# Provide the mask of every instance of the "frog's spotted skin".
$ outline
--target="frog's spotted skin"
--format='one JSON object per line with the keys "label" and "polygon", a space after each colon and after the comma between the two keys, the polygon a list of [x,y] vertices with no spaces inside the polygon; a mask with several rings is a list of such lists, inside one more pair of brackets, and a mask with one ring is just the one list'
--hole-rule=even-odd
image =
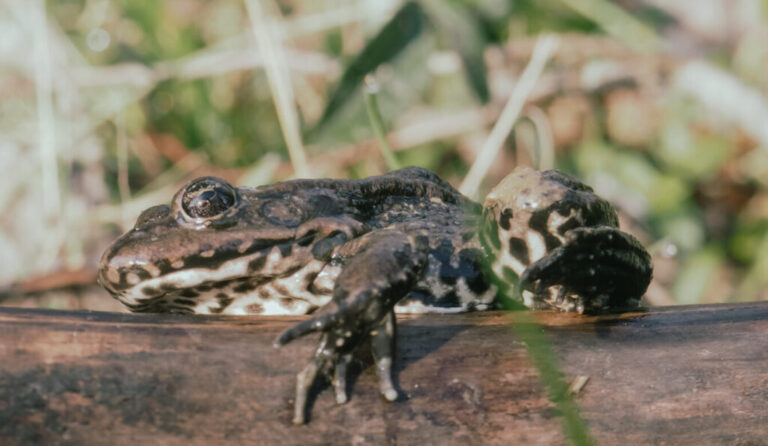
{"label": "frog's spotted skin", "polygon": [[[100,273],[100,281],[116,298],[133,311],[211,314],[307,314],[330,302],[333,288],[347,258],[359,243],[354,240],[365,234],[390,228],[427,237],[429,246],[428,262],[401,308],[407,312],[440,311],[452,312],[487,308],[495,299],[495,290],[479,268],[484,255],[474,230],[478,207],[430,172],[414,168],[364,180],[298,180],[255,189],[235,188],[211,177],[196,180],[175,195],[173,207],[155,206],[140,216],[134,229],[116,241],[104,255]],[[183,200],[201,183],[219,183],[219,195],[232,196],[235,203],[224,218],[194,218],[185,211]]]}
{"label": "frog's spotted skin", "polygon": [[143,212],[133,229],[114,242],[102,258],[98,279],[110,293],[133,311],[209,314],[313,314],[312,318],[286,331],[276,340],[278,346],[311,332],[322,332],[320,347],[298,376],[294,423],[305,422],[307,393],[317,374],[335,372],[333,382],[339,403],[346,401],[346,367],[355,348],[369,338],[384,397],[390,401],[398,397],[391,380],[395,320],[393,312],[462,311],[495,308],[504,293],[515,299],[507,284],[519,285],[524,303],[531,308],[555,308],[563,311],[596,312],[635,307],[651,279],[650,257],[635,239],[619,230],[615,210],[579,181],[555,171],[538,172],[525,168],[518,168],[490,193],[482,209],[432,173],[420,168],[408,168],[361,180],[297,180],[256,188],[235,188],[220,179],[205,177],[193,181],[176,193],[171,206],[156,206]]}
{"label": "frog's spotted skin", "polygon": [[650,280],[651,270],[650,258],[640,243],[631,236],[618,230],[618,218],[611,204],[594,194],[592,189],[569,176],[554,170],[539,172],[522,166],[508,176],[488,194],[484,204],[485,243],[493,247],[491,268],[496,275],[515,283],[522,277],[530,290],[522,293],[524,304],[530,308],[554,308],[564,311],[597,312],[636,307]]}

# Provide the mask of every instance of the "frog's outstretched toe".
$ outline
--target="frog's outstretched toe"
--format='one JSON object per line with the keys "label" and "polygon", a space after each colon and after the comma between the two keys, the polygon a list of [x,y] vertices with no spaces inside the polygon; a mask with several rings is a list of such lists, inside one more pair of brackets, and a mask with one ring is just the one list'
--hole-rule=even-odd
{"label": "frog's outstretched toe", "polygon": [[323,315],[318,315],[312,318],[297,324],[281,333],[275,341],[273,345],[276,349],[298,338],[313,332],[324,331],[333,323],[335,319],[334,314],[325,314]]}

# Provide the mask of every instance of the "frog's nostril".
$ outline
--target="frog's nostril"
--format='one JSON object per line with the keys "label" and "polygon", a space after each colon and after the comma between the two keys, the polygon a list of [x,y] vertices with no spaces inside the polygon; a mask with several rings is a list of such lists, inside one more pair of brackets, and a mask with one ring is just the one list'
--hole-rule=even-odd
{"label": "frog's nostril", "polygon": [[161,220],[166,217],[170,214],[170,207],[167,205],[157,205],[143,211],[139,216],[134,227],[136,228],[140,228]]}

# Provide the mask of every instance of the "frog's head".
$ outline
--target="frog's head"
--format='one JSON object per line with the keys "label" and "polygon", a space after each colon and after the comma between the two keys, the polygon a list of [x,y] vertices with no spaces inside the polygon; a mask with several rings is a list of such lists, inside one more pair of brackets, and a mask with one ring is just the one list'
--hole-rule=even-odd
{"label": "frog's head", "polygon": [[100,283],[115,297],[134,311],[152,311],[151,302],[157,302],[159,296],[167,296],[164,305],[174,298],[199,297],[201,292],[221,292],[220,288],[241,277],[270,277],[293,267],[298,257],[290,255],[293,248],[305,243],[296,239],[296,228],[304,219],[302,207],[293,197],[259,194],[258,190],[235,188],[222,179],[211,177],[203,177],[192,181],[178,191],[170,205],[154,206],[141,213],[132,229],[117,240],[107,249],[101,260],[98,278]]}
{"label": "frog's head", "polygon": [[[480,236],[492,257],[491,268],[498,279],[515,286],[528,267],[544,257],[553,250],[566,243],[568,233],[575,228],[601,226],[618,227],[618,220],[614,209],[608,202],[594,194],[590,187],[567,175],[555,170],[537,171],[528,167],[518,167],[488,193],[483,208],[483,223]],[[531,293],[525,292],[523,296],[525,305],[535,307]]]}

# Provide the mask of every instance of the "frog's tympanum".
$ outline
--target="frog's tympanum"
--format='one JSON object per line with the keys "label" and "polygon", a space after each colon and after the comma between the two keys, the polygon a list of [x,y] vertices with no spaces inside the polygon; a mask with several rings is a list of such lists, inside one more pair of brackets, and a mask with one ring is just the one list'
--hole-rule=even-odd
{"label": "frog's tympanum", "polygon": [[380,393],[391,402],[399,396],[391,380],[394,354],[395,312],[453,312],[496,308],[514,298],[531,308],[584,313],[597,313],[636,308],[650,281],[652,269],[649,255],[635,238],[619,230],[617,216],[612,206],[579,181],[558,171],[539,172],[528,168],[517,168],[491,191],[482,207],[468,199],[430,171],[412,167],[361,180],[294,180],[256,188],[234,187],[219,178],[203,177],[190,182],[176,194],[171,205],[150,207],[139,216],[134,228],[114,242],[102,258],[98,279],[114,297],[134,312],[261,315],[312,314],[311,318],[280,334],[276,347],[312,332],[321,332],[319,348],[298,376],[294,423],[305,422],[307,394],[318,373],[330,376],[339,403],[346,402],[346,370],[357,345],[370,345],[380,381]]}

